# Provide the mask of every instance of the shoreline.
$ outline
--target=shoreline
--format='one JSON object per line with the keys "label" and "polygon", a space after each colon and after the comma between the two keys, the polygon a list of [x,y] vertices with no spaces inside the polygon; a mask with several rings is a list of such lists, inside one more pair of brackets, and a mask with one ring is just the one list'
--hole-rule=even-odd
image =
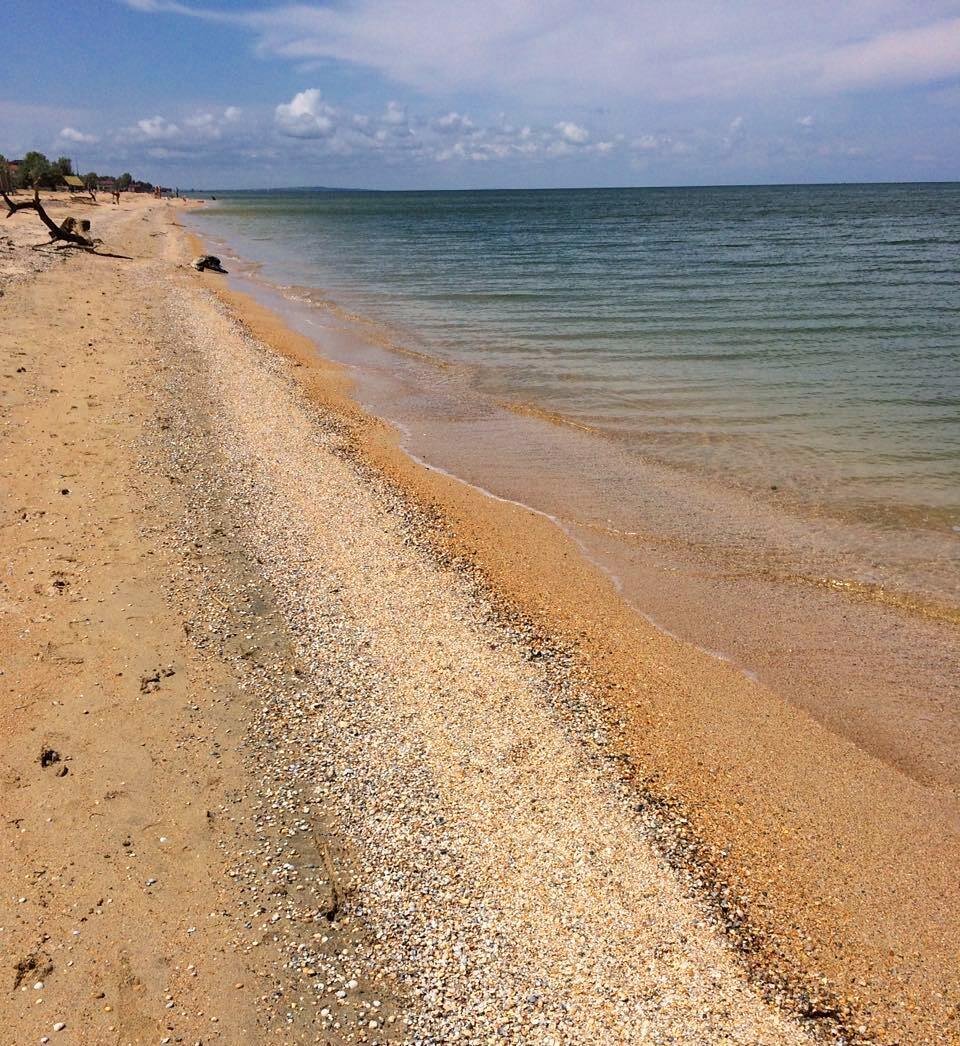
{"label": "shoreline", "polygon": [[[268,310],[209,276],[175,269],[189,241],[169,206],[117,217],[136,264],[77,258],[0,301],[24,309],[33,295],[101,289],[104,362],[121,359],[147,393],[112,390],[112,410],[131,419],[113,458],[146,454],[153,479],[125,503],[131,519],[126,540],[159,585],[177,576],[180,623],[154,610],[156,639],[188,634],[171,687],[179,687],[196,657],[214,677],[211,700],[186,691],[175,715],[223,718],[219,729],[201,725],[199,746],[181,754],[170,743],[184,726],[166,717],[152,728],[172,778],[165,795],[179,817],[178,775],[186,757],[223,766],[203,785],[226,821],[257,827],[254,846],[222,834],[192,839],[211,884],[185,884],[163,911],[221,909],[245,971],[224,970],[245,1004],[224,1014],[210,1041],[238,1041],[241,1020],[270,1020],[287,1041],[308,1041],[320,1027],[334,1042],[397,1040],[374,1012],[407,1013],[417,1028],[452,1028],[446,1009],[418,1013],[418,976],[442,976],[431,951],[408,950],[434,931],[397,922],[394,895],[415,897],[430,858],[409,864],[418,843],[393,824],[394,808],[407,809],[444,875],[503,917],[466,945],[470,961],[460,983],[465,1013],[487,997],[506,1005],[511,971],[547,1004],[585,990],[580,974],[672,999],[642,1011],[652,1034],[678,1034],[681,1041],[720,1041],[742,1021],[734,1042],[793,1042],[814,1030],[830,1041],[940,1043],[957,1032],[957,830],[949,798],[880,763],[732,669],[643,622],[554,525],[521,506],[493,500],[405,454],[390,426],[356,406],[346,373]],[[64,847],[88,847],[89,808],[57,812],[58,825],[45,826],[15,799],[30,831],[17,845]],[[633,1027],[626,1011],[577,993],[596,1037]],[[350,1009],[378,1025],[360,1037],[322,1015],[340,1006],[330,986],[354,982]],[[124,776],[150,713],[118,694],[131,738],[112,754]],[[82,358],[84,337],[64,313],[44,329],[54,366],[69,334]],[[743,961],[768,998],[800,1018],[800,1030],[770,1013],[737,979]],[[285,852],[279,922],[267,925],[273,883],[254,868],[261,857],[276,868]],[[583,969],[533,986],[523,979],[543,962],[563,971],[574,939]],[[109,501],[92,500],[79,533],[95,550]],[[136,917],[160,918],[133,882],[116,904]],[[452,928],[458,925],[442,881],[429,880],[429,896]],[[195,946],[208,957],[222,951],[225,930],[212,923]],[[573,879],[551,879],[586,838],[592,843]],[[506,932],[501,969],[481,952],[490,935]],[[79,706],[58,728],[73,745],[87,714]],[[208,1001],[203,1020],[179,1016],[178,1033],[210,1032]],[[165,974],[139,974],[155,989],[161,1029]],[[560,900],[573,924],[539,922]],[[533,933],[544,954],[527,954],[514,928]],[[34,700],[27,742],[50,715]],[[648,981],[639,956],[667,953]],[[129,944],[129,928],[105,939],[108,970],[118,939]],[[363,978],[335,957],[346,943]],[[530,1025],[514,1041],[551,1041]],[[725,924],[725,946],[713,943],[709,923]],[[119,312],[151,286],[145,306]],[[16,467],[28,468],[26,445],[17,445]],[[161,536],[155,551],[141,551],[150,532]],[[314,899],[305,919],[298,884]],[[621,964],[605,967],[611,941]]]}
{"label": "shoreline", "polygon": [[[911,588],[896,570],[878,569],[886,554],[881,535],[794,510],[777,494],[778,504],[761,503],[712,477],[685,474],[661,463],[644,463],[619,454],[595,463],[595,435],[475,395],[464,406],[455,362],[444,363],[456,390],[422,396],[416,389],[433,384],[428,372],[441,360],[426,361],[376,324],[323,300],[321,316],[311,315],[316,297],[306,288],[275,287],[264,279],[261,261],[251,265],[239,257],[230,283],[282,317],[284,323],[319,344],[356,382],[355,397],[400,431],[405,453],[476,488],[554,518],[586,557],[621,587],[623,598],[658,628],[732,664],[826,726],[921,783],[960,795],[960,690],[956,684],[958,611],[941,582],[955,541],[917,544],[907,558],[932,585]],[[602,478],[612,469],[616,477],[609,493]],[[487,418],[487,407],[504,414]]]}
{"label": "shoreline", "polygon": [[[868,1027],[923,987],[934,969],[946,973],[960,926],[944,927],[941,918],[956,895],[947,852],[960,857],[960,806],[954,793],[928,788],[873,757],[745,676],[736,665],[675,638],[624,604],[611,579],[602,577],[547,514],[486,492],[409,456],[390,424],[364,413],[349,396],[349,380],[342,368],[322,358],[322,341],[287,329],[283,319],[247,295],[214,287],[258,338],[296,361],[298,378],[323,407],[342,413],[355,432],[359,457],[392,480],[418,506],[442,520],[437,537],[441,551],[467,562],[509,609],[574,655],[595,688],[597,700],[626,722],[623,748],[614,756],[627,764],[626,779],[649,794],[651,806],[677,806],[679,823],[691,822],[698,865],[691,875],[705,879],[727,908],[747,911],[742,947],[762,978],[772,969],[774,981],[793,982],[795,999],[823,977],[840,988],[847,1003],[810,1003],[809,1012],[868,1014]],[[928,969],[890,980],[891,942],[906,937],[899,955],[943,949]],[[663,710],[647,696],[657,683],[673,691]],[[901,851],[922,823],[922,845]],[[939,990],[947,998],[953,990],[949,974]],[[638,658],[651,659],[654,669],[636,664]],[[821,903],[829,896],[834,907],[827,913]]]}

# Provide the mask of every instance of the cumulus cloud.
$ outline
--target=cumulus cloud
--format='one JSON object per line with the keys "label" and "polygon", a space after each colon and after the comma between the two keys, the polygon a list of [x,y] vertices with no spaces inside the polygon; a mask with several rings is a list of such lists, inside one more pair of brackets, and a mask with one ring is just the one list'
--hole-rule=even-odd
{"label": "cumulus cloud", "polygon": [[[299,164],[365,164],[367,170],[445,168],[459,166],[583,164],[620,154],[623,165],[645,170],[669,162],[722,160],[758,144],[747,136],[747,120],[740,113],[716,125],[681,132],[658,130],[636,135],[599,133],[587,123],[567,119],[541,124],[514,122],[503,114],[486,122],[462,111],[416,112],[396,101],[366,113],[328,102],[319,88],[309,87],[266,109],[243,112],[237,107],[146,117],[106,138],[117,147],[141,148],[151,159],[169,161],[214,157],[224,164],[279,162],[284,170]],[[805,118],[790,117],[783,134],[793,128],[799,141]]]}
{"label": "cumulus cloud", "polygon": [[[302,76],[323,74],[322,89],[248,105],[242,115],[168,112],[172,127],[135,128],[129,139],[168,149],[186,149],[204,142],[266,156],[369,158],[350,167],[375,184],[383,165],[412,165],[520,163],[583,163],[590,157],[610,157],[604,177],[620,177],[632,163],[664,179],[737,177],[742,180],[875,176],[951,176],[958,151],[941,132],[933,105],[954,106],[960,74],[960,0],[855,0],[838,6],[834,0],[739,0],[734,4],[687,0],[668,5],[652,0],[478,0],[470,6],[439,0],[281,0],[117,0],[151,18],[204,19],[212,38],[219,27],[245,31],[257,57],[284,61]],[[886,168],[805,162],[808,158],[854,157],[859,149],[886,156]],[[87,111],[64,111],[51,126],[89,127]],[[911,166],[922,140],[927,152],[940,157],[936,171]]]}
{"label": "cumulus cloud", "polygon": [[182,119],[182,128],[174,124],[167,124],[168,134],[156,136],[170,139],[181,138],[199,143],[216,141],[238,130],[241,111],[235,107],[228,107],[223,111],[202,110],[191,114]]}
{"label": "cumulus cloud", "polygon": [[535,129],[528,125],[515,126],[505,120],[485,125],[478,124],[467,114],[451,111],[431,117],[410,114],[405,106],[391,100],[380,113],[357,113],[324,102],[319,89],[309,88],[296,94],[291,101],[277,105],[274,111],[275,126],[281,135],[313,142],[312,148],[326,154],[340,156],[375,155],[385,162],[444,163],[459,161],[478,163],[514,158],[539,159],[578,155],[606,154],[616,146],[612,141],[591,142],[590,130],[571,121],[562,121],[551,127]]}
{"label": "cumulus cloud", "polygon": [[275,112],[276,124],[282,134],[297,138],[325,138],[333,133],[336,110],[322,100],[320,89],[308,89],[295,95],[291,101],[277,106]]}
{"label": "cumulus cloud", "polygon": [[562,121],[555,125],[556,130],[559,131],[563,139],[568,142],[579,144],[586,142],[589,137],[589,132],[581,126],[569,121]]}
{"label": "cumulus cloud", "polygon": [[362,112],[329,103],[318,88],[306,88],[264,112],[243,114],[238,107],[182,113],[174,118],[159,114],[143,118],[106,136],[106,143],[125,156],[137,149],[154,160],[172,161],[194,157],[217,157],[224,162],[242,163],[245,158],[274,159],[283,163],[351,159],[390,166],[411,165],[487,164],[498,161],[523,161],[536,162],[604,156],[625,145],[624,135],[605,138],[595,137],[587,126],[568,120],[540,126],[512,123],[503,116],[483,123],[464,112],[412,113],[400,102],[391,102],[378,111]]}
{"label": "cumulus cloud", "polygon": [[303,89],[279,104],[250,108],[201,108],[143,117],[118,130],[103,132],[97,152],[119,169],[137,169],[153,180],[164,176],[148,167],[153,162],[165,170],[194,171],[201,165],[234,174],[241,170],[252,184],[283,184],[295,170],[303,180],[330,178],[356,184],[389,184],[393,178],[414,182],[483,180],[487,175],[462,173],[465,167],[490,170],[490,181],[522,180],[539,168],[535,181],[559,180],[563,171],[593,169],[600,173],[605,162],[619,163],[621,172],[633,169],[653,176],[676,165],[717,175],[721,165],[757,155],[844,159],[863,155],[859,143],[810,134],[804,117],[785,117],[776,137],[753,132],[754,122],[739,114],[684,129],[654,129],[640,134],[606,133],[592,121],[564,119],[540,123],[513,121],[505,113],[485,120],[466,112],[446,109],[419,111],[396,102],[364,111],[330,103],[318,87]]}
{"label": "cumulus cloud", "polygon": [[405,107],[395,101],[392,100],[388,102],[383,118],[385,123],[397,126],[407,124],[407,115]]}
{"label": "cumulus cloud", "polygon": [[453,111],[447,113],[434,119],[433,126],[440,131],[453,133],[466,130],[471,130],[474,126],[472,120],[468,117]]}
{"label": "cumulus cloud", "polygon": [[152,117],[139,120],[134,127],[129,129],[129,136],[134,137],[140,137],[147,140],[162,140],[176,137],[180,132],[178,125],[167,120],[163,116],[157,115]]}
{"label": "cumulus cloud", "polygon": [[670,149],[674,143],[672,137],[668,135],[650,134],[643,134],[633,140],[631,143],[633,149],[641,153],[653,153],[662,152]]}
{"label": "cumulus cloud", "polygon": [[181,115],[175,120],[159,114],[139,119],[134,123],[103,135],[100,140],[102,153],[132,160],[138,149],[154,159],[185,158],[209,152],[219,146],[228,152],[246,144],[253,126],[244,123],[240,108],[230,106],[224,109],[198,110]]}
{"label": "cumulus cloud", "polygon": [[61,141],[80,144],[92,144],[98,142],[99,138],[95,135],[84,133],[70,126],[66,126],[60,131],[58,137]]}

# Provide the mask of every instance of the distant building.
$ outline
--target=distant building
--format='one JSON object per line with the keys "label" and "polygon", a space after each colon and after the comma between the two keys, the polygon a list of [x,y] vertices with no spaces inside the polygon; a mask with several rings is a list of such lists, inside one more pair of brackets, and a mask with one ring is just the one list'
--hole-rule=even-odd
{"label": "distant building", "polygon": [[98,180],[98,191],[111,192],[115,191],[116,183],[117,179],[110,177],[100,177]]}

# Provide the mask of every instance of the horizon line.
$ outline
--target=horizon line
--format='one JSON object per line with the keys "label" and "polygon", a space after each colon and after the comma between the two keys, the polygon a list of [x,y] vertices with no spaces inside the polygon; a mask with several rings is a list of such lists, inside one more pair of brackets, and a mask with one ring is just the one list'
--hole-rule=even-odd
{"label": "horizon line", "polygon": [[500,187],[476,187],[374,188],[355,186],[297,185],[262,186],[242,188],[190,188],[179,190],[186,193],[248,192],[252,193],[285,192],[442,193],[475,192],[547,192],[700,189],[773,188],[793,188],[851,186],[914,185],[960,185],[960,178],[952,179],[893,179],[791,182],[754,182],[596,185]]}

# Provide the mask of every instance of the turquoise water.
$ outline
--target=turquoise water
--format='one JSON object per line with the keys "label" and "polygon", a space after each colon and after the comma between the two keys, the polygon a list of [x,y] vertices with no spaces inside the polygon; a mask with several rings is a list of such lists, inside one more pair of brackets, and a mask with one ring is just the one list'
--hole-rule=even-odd
{"label": "turquoise water", "polygon": [[887,523],[940,528],[960,525],[960,184],[426,193],[220,193],[217,208],[203,217],[261,263],[270,281],[301,288],[384,325],[398,344],[469,368],[472,386],[496,399],[525,404],[600,430],[656,461],[721,473],[731,480],[760,488],[777,485],[824,505]]}
{"label": "turquoise water", "polygon": [[834,730],[927,784],[960,789],[960,229],[960,184],[434,193],[228,192],[191,220],[226,258],[234,278],[315,339],[320,352],[347,365],[361,403],[395,423],[410,453],[481,488],[552,516],[641,613],[669,633],[730,661]]}

